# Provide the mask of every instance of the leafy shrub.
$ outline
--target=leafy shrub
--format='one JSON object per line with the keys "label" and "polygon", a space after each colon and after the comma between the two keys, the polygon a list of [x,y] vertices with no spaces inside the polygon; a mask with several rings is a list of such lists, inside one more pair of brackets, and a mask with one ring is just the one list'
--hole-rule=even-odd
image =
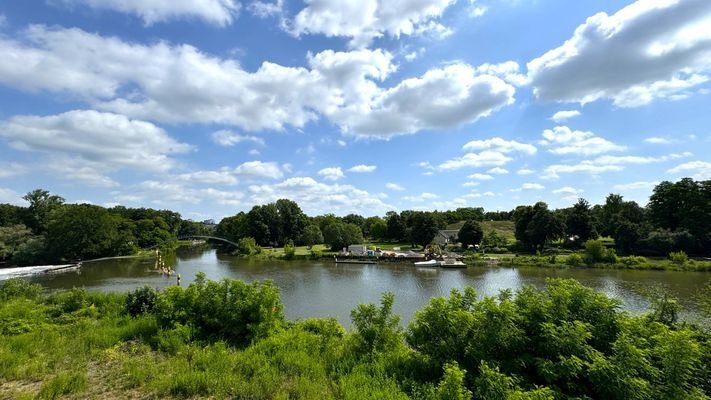
{"label": "leafy shrub", "polygon": [[9,279],[0,286],[0,301],[5,301],[16,298],[37,299],[42,291],[41,285],[33,283],[20,279]]}
{"label": "leafy shrub", "polygon": [[619,257],[618,262],[628,268],[637,269],[637,268],[642,269],[650,267],[648,260],[644,257],[638,256],[630,256],[626,257]]}
{"label": "leafy shrub", "polygon": [[577,266],[575,267],[582,265],[584,261],[582,256],[580,254],[576,253],[572,253],[567,257],[566,262],[568,264],[572,266]]}
{"label": "leafy shrub", "polygon": [[394,296],[390,291],[382,295],[380,308],[373,304],[359,304],[351,313],[351,318],[356,329],[354,336],[356,343],[356,348],[360,353],[365,354],[373,353],[396,347],[401,340],[401,329],[399,326],[399,317],[392,314],[392,308],[394,301]]}
{"label": "leafy shrub", "polygon": [[198,273],[195,281],[185,289],[175,286],[169,287],[160,293],[155,310],[155,314],[160,326],[170,329],[179,325],[191,326],[198,338],[210,340],[224,340],[232,345],[244,346],[259,338],[265,337],[283,325],[283,306],[279,297],[279,291],[270,281],[247,284],[239,280],[225,279],[219,282],[206,280],[204,273]]}
{"label": "leafy shrub", "polygon": [[602,241],[598,240],[589,240],[585,242],[584,259],[587,264],[591,265],[597,263],[615,263],[617,259],[614,249],[609,249],[605,247]]}
{"label": "leafy shrub", "polygon": [[437,388],[437,398],[443,400],[468,400],[472,398],[472,393],[465,387],[465,379],[466,371],[459,368],[458,363],[449,363],[444,365],[444,375]]}
{"label": "leafy shrub", "polygon": [[285,259],[290,260],[294,258],[296,251],[296,249],[293,243],[294,242],[290,242],[284,245],[284,257]]}
{"label": "leafy shrub", "polygon": [[56,304],[63,313],[72,313],[87,307],[89,304],[87,291],[83,288],[77,288],[75,287],[70,290],[53,295],[50,299],[50,302]]}
{"label": "leafy shrub", "polygon": [[669,254],[669,258],[672,262],[672,263],[676,265],[681,266],[687,263],[689,259],[687,254],[683,251],[680,251],[676,252],[670,252]]}
{"label": "leafy shrub", "polygon": [[331,338],[336,337],[340,338],[345,336],[346,331],[344,329],[335,318],[309,318],[298,322],[295,325],[307,332],[322,336]]}
{"label": "leafy shrub", "polygon": [[244,237],[239,240],[237,248],[238,253],[242,255],[250,255],[257,254],[261,253],[261,247],[257,243],[255,239],[251,237]]}
{"label": "leafy shrub", "polygon": [[147,285],[128,293],[125,300],[124,308],[125,312],[133,317],[147,313],[151,313],[154,309],[158,299],[158,294],[157,290]]}

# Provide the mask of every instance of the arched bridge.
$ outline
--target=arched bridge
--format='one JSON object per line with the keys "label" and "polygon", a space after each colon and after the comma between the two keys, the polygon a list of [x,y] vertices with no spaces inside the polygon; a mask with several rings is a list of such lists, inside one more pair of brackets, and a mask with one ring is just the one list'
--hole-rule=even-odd
{"label": "arched bridge", "polygon": [[224,242],[232,245],[236,247],[238,246],[238,244],[234,242],[224,238],[212,236],[194,235],[185,235],[177,237],[180,240],[201,239],[208,240],[212,240]]}

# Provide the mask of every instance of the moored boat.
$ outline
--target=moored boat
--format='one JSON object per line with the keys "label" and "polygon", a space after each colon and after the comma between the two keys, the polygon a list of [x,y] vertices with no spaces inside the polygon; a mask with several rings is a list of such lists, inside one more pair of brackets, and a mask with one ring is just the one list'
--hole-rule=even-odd
{"label": "moored boat", "polygon": [[438,266],[440,262],[434,259],[432,259],[427,261],[423,261],[415,262],[414,265],[417,266]]}
{"label": "moored boat", "polygon": [[439,266],[443,268],[465,268],[466,264],[463,262],[459,260],[452,258],[447,258],[439,262]]}

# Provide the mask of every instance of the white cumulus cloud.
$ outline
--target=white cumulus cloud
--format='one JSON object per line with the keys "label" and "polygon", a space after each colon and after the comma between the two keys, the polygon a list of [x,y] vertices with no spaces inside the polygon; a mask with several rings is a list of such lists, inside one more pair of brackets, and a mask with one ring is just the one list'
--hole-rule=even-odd
{"label": "white cumulus cloud", "polygon": [[564,121],[568,119],[576,117],[581,115],[580,111],[576,110],[565,110],[561,111],[558,111],[549,119],[557,123]]}
{"label": "white cumulus cloud", "polygon": [[520,152],[531,155],[536,153],[537,151],[536,147],[532,145],[518,142],[514,140],[508,140],[497,137],[483,140],[474,140],[467,143],[463,146],[463,150],[470,151],[491,150],[503,153]]}
{"label": "white cumulus cloud", "polygon": [[345,175],[340,167],[327,167],[329,168],[324,168],[318,171],[318,175],[325,177],[323,178],[329,180],[333,180],[333,181],[341,179],[345,177]]}
{"label": "white cumulus cloud", "polygon": [[8,141],[10,146],[18,150],[42,152],[52,154],[59,154],[112,168],[130,168],[146,170],[163,171],[170,169],[175,164],[169,155],[188,152],[192,146],[177,141],[171,137],[161,128],[149,122],[130,119],[121,115],[90,110],[75,110],[56,115],[44,116],[25,115],[13,117],[0,123],[0,136]]}
{"label": "white cumulus cloud", "polygon": [[456,2],[455,0],[306,0],[306,7],[299,12],[290,23],[290,32],[294,35],[298,36],[306,34],[321,34],[331,37],[344,37],[351,38],[350,47],[361,47],[368,46],[373,39],[386,35],[393,37],[407,36],[421,33],[432,32],[443,37],[450,31],[438,22],[445,10]]}
{"label": "white cumulus cloud", "polygon": [[377,166],[373,165],[368,165],[360,164],[354,166],[347,170],[350,172],[363,173],[369,173],[374,172],[377,168]]}
{"label": "white cumulus cloud", "polygon": [[596,136],[593,132],[585,131],[572,130],[566,126],[557,126],[552,129],[547,129],[542,133],[543,139],[540,144],[551,147],[549,151],[554,154],[563,155],[573,154],[574,155],[592,155],[615,151],[620,151],[625,149],[625,147],[614,143],[606,139]]}
{"label": "white cumulus cloud", "polygon": [[603,12],[593,15],[575,29],[574,35],[563,44],[528,63],[528,77],[537,98],[545,100],[586,103],[601,99],[611,99],[614,104],[621,107],[632,107],[646,104],[657,98],[670,98],[693,86],[708,81],[711,67],[711,4],[708,0],[639,0],[610,15]]}
{"label": "white cumulus cloud", "polygon": [[209,23],[219,26],[225,26],[231,24],[238,14],[241,4],[235,0],[106,0],[59,0],[67,5],[84,5],[96,9],[110,10],[135,15],[143,19],[145,25],[152,25],[156,23],[181,18],[198,18]]}
{"label": "white cumulus cloud", "polygon": [[390,182],[385,185],[387,189],[395,191],[403,191],[406,189],[400,185],[396,183],[395,183]]}
{"label": "white cumulus cloud", "polygon": [[213,141],[218,144],[226,147],[233,146],[240,143],[245,142],[250,142],[261,145],[264,145],[264,139],[255,136],[243,135],[233,132],[229,130],[221,130],[214,132],[211,136]]}

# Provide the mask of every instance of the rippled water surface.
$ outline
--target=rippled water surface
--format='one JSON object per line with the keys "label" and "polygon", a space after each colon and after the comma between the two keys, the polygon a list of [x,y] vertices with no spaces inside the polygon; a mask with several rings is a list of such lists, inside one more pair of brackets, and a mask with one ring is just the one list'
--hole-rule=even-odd
{"label": "rippled water surface", "polygon": [[[711,277],[711,273],[656,271],[621,271],[565,268],[559,269],[527,268],[494,268],[472,267],[461,269],[418,268],[410,264],[381,264],[377,265],[337,264],[327,261],[270,261],[248,260],[218,254],[212,249],[180,248],[175,259],[169,261],[181,276],[183,285],[187,285],[199,271],[205,272],[210,279],[235,278],[249,282],[270,279],[280,288],[287,318],[292,319],[316,316],[320,317],[329,316],[335,317],[346,326],[350,326],[350,312],[358,303],[377,302],[384,291],[391,291],[396,295],[395,310],[405,323],[434,296],[447,295],[451,290],[473,286],[479,295],[494,295],[504,288],[516,289],[525,284],[543,286],[547,277],[575,278],[585,285],[622,300],[624,308],[635,313],[643,311],[648,305],[644,292],[663,289],[680,299],[686,310],[685,318],[696,319],[695,298],[698,292]],[[78,287],[104,291],[125,291],[147,284],[158,288],[176,284],[176,276],[165,277],[155,271],[153,259],[116,259],[84,264],[80,271],[43,275],[30,278],[50,289]]]}

